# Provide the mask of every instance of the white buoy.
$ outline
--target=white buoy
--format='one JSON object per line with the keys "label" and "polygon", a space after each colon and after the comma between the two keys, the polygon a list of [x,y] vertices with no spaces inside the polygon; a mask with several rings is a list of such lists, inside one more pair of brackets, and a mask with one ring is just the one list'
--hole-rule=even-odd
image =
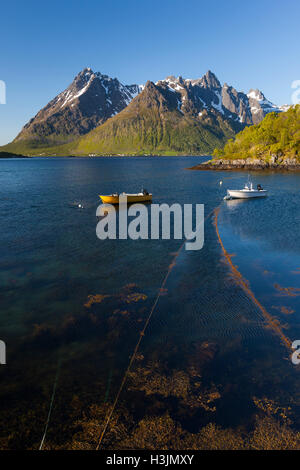
{"label": "white buoy", "polygon": [[223,181],[221,181],[219,182],[220,186],[223,184]]}
{"label": "white buoy", "polygon": [[79,206],[77,207],[82,208],[82,205],[80,204],[77,205]]}

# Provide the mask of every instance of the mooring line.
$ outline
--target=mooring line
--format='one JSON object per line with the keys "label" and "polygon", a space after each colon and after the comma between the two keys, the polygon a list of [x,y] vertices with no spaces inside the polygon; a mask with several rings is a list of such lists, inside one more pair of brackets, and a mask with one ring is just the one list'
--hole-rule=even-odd
{"label": "mooring line", "polygon": [[59,359],[53,387],[50,403],[44,432],[39,448],[39,450],[43,450],[43,448],[48,429],[49,424],[53,406],[54,401],[55,397],[56,391],[59,375],[61,363],[61,359]]}
{"label": "mooring line", "polygon": [[[173,257],[172,261],[169,266],[167,272],[159,289],[153,305],[142,329],[139,335],[139,338],[133,352],[114,401],[106,419],[105,424],[97,443],[96,450],[99,450],[103,439],[115,409],[131,368],[134,361],[143,337],[150,322],[152,316],[161,296],[165,294],[165,286],[171,272],[176,264],[176,260],[178,257],[187,240],[185,239]],[[269,325],[278,335],[286,347],[291,351],[291,341],[282,331],[278,324],[257,299],[246,281],[231,260],[231,257],[225,248],[220,235],[218,225],[218,216],[222,202],[218,207],[214,209],[205,217],[204,222],[213,214],[215,217],[215,225],[217,236],[225,258],[231,269],[238,283],[243,289],[253,302],[260,310]],[[61,364],[61,360],[59,360],[51,397],[47,419],[43,436],[39,447],[39,451],[43,449],[44,444],[48,429],[55,397]],[[108,397],[106,395],[104,403]],[[109,378],[109,387],[110,385],[110,377]]]}
{"label": "mooring line", "polygon": [[[173,268],[174,268],[176,259],[180,253],[183,247],[187,240],[185,239],[174,256],[171,264],[169,265],[167,273],[159,290],[154,303],[141,332],[140,333],[139,338],[128,366],[115,399],[112,407],[109,413],[103,430],[100,437],[97,445],[96,450],[99,450],[101,443],[105,433],[119,399],[121,393],[126,381],[133,362],[135,358],[141,342],[151,318],[154,311],[158,303],[160,296],[164,294],[164,288],[168,278]],[[43,450],[44,444],[48,430],[57,387],[61,363],[61,360],[59,360],[51,397],[44,433],[38,450]],[[111,378],[111,374],[109,378],[108,388],[106,391],[104,402],[107,400],[110,386]],[[206,217],[204,221],[210,217],[214,213],[213,209]]]}
{"label": "mooring line", "polygon": [[107,402],[109,395],[110,388],[111,384],[112,374],[112,369],[110,369],[109,375],[108,377],[107,386],[104,399],[104,403]]}
{"label": "mooring line", "polygon": [[[160,298],[165,292],[165,286],[171,272],[176,264],[176,260],[178,257],[187,240],[185,239],[175,254],[169,267],[165,277],[158,291],[156,298],[148,316],[146,320],[143,328],[140,333],[139,338],[132,355],[129,363],[122,380],[118,391],[112,406],[107,416],[105,424],[101,434],[97,443],[96,450],[99,450],[104,436],[106,432],[111,419],[128,376],[129,372],[134,361],[143,337],[148,326],[154,311],[158,303]],[[204,222],[211,216],[214,214],[215,208],[204,218]],[[197,225],[195,231],[197,231]]]}
{"label": "mooring line", "polygon": [[174,256],[173,261],[169,267],[167,273],[159,290],[154,303],[147,318],[138,340],[126,370],[122,380],[118,391],[112,406],[107,416],[105,424],[101,434],[97,443],[96,450],[99,450],[101,444],[104,436],[113,414],[126,381],[132,365],[134,361],[141,342],[151,318],[154,311],[157,305],[168,278],[174,266],[175,260],[180,252],[184,244],[182,244],[179,249]]}
{"label": "mooring line", "polygon": [[232,262],[230,255],[225,248],[220,235],[218,224],[218,218],[220,207],[215,209],[215,225],[217,236],[223,252],[224,256],[232,271],[236,280],[257,307],[259,308],[268,324],[273,330],[281,339],[283,343],[287,348],[290,352],[292,350],[291,346],[292,342],[284,333],[276,321],[272,316],[266,309],[259,301],[251,290],[247,281],[238,270],[236,266]]}

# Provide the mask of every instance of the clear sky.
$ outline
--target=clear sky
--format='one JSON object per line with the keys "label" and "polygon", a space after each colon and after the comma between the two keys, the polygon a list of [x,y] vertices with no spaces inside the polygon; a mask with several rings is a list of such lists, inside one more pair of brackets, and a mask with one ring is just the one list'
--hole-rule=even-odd
{"label": "clear sky", "polygon": [[201,76],[210,68],[222,83],[226,82],[241,91],[247,92],[251,88],[259,88],[265,93],[266,97],[277,104],[291,103],[291,81],[300,80],[299,46],[300,0],[254,0],[247,2],[240,0],[84,0],[18,1],[10,0],[1,3],[1,33],[0,80],[6,81],[7,93],[7,105],[0,104],[0,145],[13,139],[27,121],[54,96],[67,87],[77,73],[86,66],[119,79],[124,83],[143,83],[149,79],[155,81],[169,75],[181,75],[186,78],[196,78]]}

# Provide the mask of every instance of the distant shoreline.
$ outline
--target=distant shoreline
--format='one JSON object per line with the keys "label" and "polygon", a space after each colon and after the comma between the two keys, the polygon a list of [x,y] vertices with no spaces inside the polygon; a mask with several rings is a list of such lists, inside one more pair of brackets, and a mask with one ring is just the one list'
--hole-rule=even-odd
{"label": "distant shoreline", "polygon": [[17,158],[32,158],[32,157],[19,154],[15,154],[6,152],[0,152],[0,159]]}
{"label": "distant shoreline", "polygon": [[204,162],[187,169],[193,170],[208,171],[206,170],[221,171],[236,171],[234,170],[243,171],[269,171],[300,171],[300,163],[293,159],[288,159],[279,163],[270,163],[266,161],[262,160],[257,160],[252,162],[248,159],[246,160],[240,159],[229,161],[231,160],[219,160],[215,160],[212,162]]}
{"label": "distant shoreline", "polygon": [[47,159],[48,158],[83,158],[87,159],[104,158],[129,158],[152,157],[161,158],[172,157],[176,158],[181,157],[188,158],[192,157],[199,158],[203,157],[210,158],[210,156],[208,155],[157,155],[153,154],[149,155],[150,154],[130,155],[95,155],[91,156],[87,155],[29,155],[24,155],[10,154],[6,153],[5,155],[1,155],[0,151],[0,158],[39,158]]}

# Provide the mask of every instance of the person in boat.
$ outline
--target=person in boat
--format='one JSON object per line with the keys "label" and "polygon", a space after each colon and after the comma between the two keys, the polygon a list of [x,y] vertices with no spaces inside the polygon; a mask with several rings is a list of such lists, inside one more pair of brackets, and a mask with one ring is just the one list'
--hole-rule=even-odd
{"label": "person in boat", "polygon": [[143,196],[144,195],[149,195],[149,193],[146,189],[142,189]]}
{"label": "person in boat", "polygon": [[259,191],[263,190],[262,186],[260,185],[262,184],[257,184],[257,190]]}

